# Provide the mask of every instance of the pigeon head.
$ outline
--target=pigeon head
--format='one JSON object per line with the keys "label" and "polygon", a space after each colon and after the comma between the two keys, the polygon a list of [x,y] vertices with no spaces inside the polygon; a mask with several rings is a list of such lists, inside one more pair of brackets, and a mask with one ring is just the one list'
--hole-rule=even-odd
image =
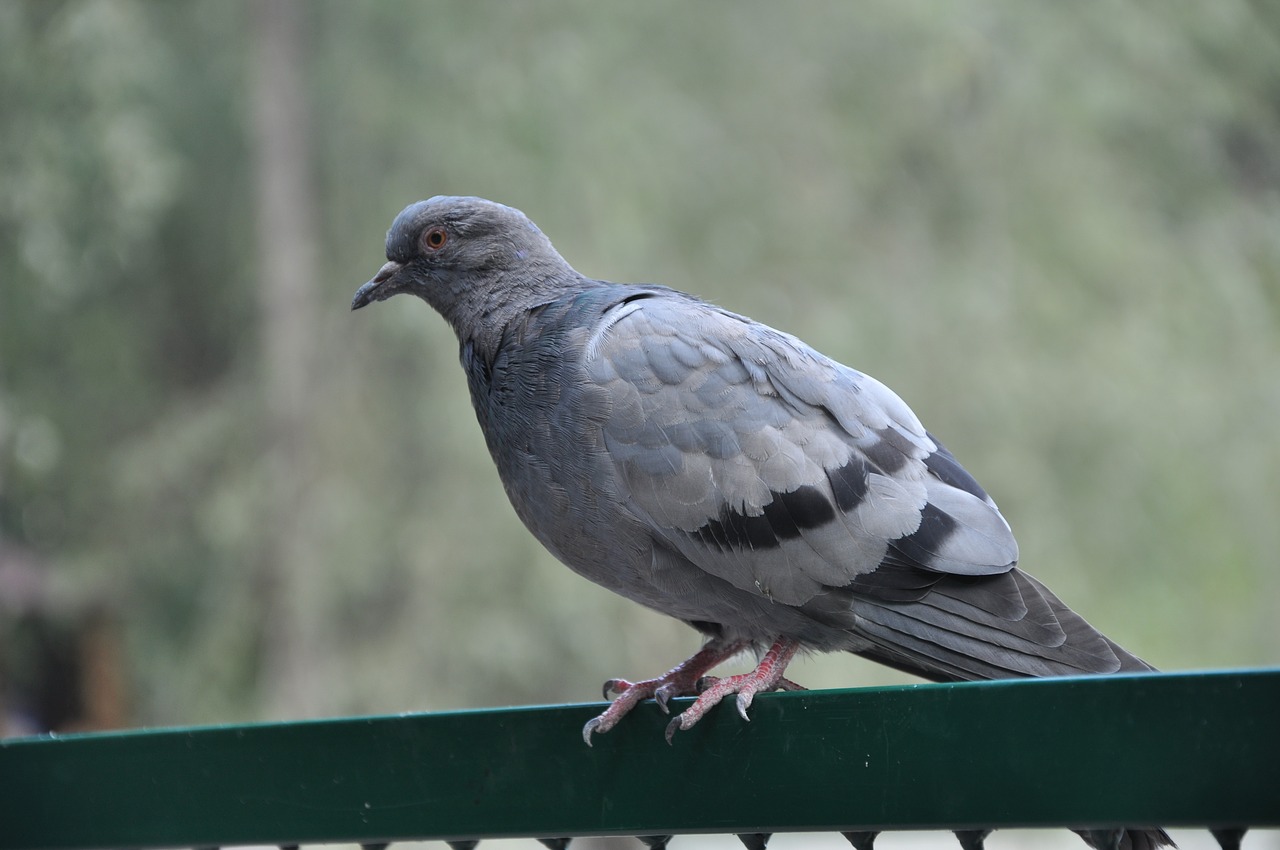
{"label": "pigeon head", "polygon": [[540,282],[575,274],[537,227],[519,210],[480,198],[439,196],[407,206],[394,220],[386,238],[386,265],[356,292],[352,302],[353,310],[404,292],[423,298],[456,325],[461,317],[489,312],[494,302],[516,301],[524,294],[535,293]]}

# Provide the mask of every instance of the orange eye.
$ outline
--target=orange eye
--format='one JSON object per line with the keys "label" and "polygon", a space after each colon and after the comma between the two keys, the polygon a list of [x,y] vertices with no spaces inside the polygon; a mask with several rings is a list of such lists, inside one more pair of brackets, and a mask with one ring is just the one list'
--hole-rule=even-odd
{"label": "orange eye", "polygon": [[422,243],[425,250],[429,252],[434,252],[439,250],[447,243],[447,233],[442,227],[432,227],[425,231],[422,237]]}

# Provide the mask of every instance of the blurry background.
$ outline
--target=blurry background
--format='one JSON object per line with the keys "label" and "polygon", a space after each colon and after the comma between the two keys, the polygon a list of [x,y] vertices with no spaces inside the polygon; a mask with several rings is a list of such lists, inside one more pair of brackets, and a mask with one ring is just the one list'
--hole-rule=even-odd
{"label": "blurry background", "polygon": [[[405,298],[350,315],[350,294],[382,265],[384,230],[403,205],[434,194],[480,194],[524,209],[578,269],[594,277],[668,283],[783,328],[894,387],[995,496],[1020,538],[1023,565],[1119,642],[1168,670],[1280,662],[1280,438],[1280,7],[1237,0],[1195,4],[781,3],[408,2],[280,4],[99,1],[0,4],[0,690],[8,731],[215,722],[595,699],[604,678],[658,674],[698,646],[694,632],[586,584],[543,553],[510,511],[473,418],[451,331],[425,304]],[[804,660],[795,679],[818,688],[903,680],[852,656]]]}

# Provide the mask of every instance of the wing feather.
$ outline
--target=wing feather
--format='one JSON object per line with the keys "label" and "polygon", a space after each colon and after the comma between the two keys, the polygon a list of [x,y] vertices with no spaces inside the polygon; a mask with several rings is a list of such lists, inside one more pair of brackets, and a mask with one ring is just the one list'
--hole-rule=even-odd
{"label": "wing feather", "polygon": [[[633,501],[631,509],[654,524],[655,531],[700,566],[746,589],[770,588],[793,605],[829,586],[841,586],[876,568],[895,540],[918,567],[940,571],[1005,571],[1017,557],[1011,533],[992,503],[932,475],[933,466],[962,481],[960,467],[948,453],[941,462],[929,460],[940,450],[907,406],[881,383],[826,358],[794,338],[692,299],[658,294],[623,302],[604,318],[588,349],[587,375],[614,400],[604,428],[604,444]],[[946,526],[942,532],[921,527],[925,520]]]}
{"label": "wing feather", "polygon": [[993,500],[945,448],[927,433],[905,403],[880,382],[824,357],[794,338],[682,295],[654,294],[616,307],[593,337],[585,367],[590,381],[611,400],[602,440],[633,514],[649,525],[654,536],[693,566],[746,592],[801,611],[812,620],[852,634],[851,647],[886,662],[944,680],[1140,669],[1141,663],[1095,631],[1035,580],[1016,569],[1018,546]]}

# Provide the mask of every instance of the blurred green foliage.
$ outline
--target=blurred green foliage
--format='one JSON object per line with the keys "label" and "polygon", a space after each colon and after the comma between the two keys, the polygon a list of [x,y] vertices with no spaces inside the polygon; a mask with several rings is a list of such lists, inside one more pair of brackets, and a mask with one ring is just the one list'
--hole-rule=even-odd
{"label": "blurred green foliage", "polygon": [[[351,317],[349,295],[381,265],[384,228],[405,204],[435,194],[480,194],[524,209],[584,274],[672,284],[785,329],[895,387],[996,497],[1021,539],[1024,566],[1110,635],[1163,668],[1234,666],[1280,661],[1280,520],[1280,7],[1260,0],[1189,4],[872,3],[313,2],[305,7],[305,81],[320,278],[314,281],[312,414],[295,438],[307,447],[308,468],[283,471],[271,458],[263,380],[262,241],[255,238],[251,116],[253,20],[245,3],[91,0],[0,3],[0,541],[37,552],[66,605],[110,602],[125,619],[138,722],[202,722],[278,715],[262,660],[276,611],[261,582],[270,547],[272,475],[305,477],[294,523],[315,556],[293,601],[315,619],[305,631],[317,714],[592,699],[604,677],[659,673],[697,645],[693,632],[582,582],[543,553],[509,510],[475,426],[450,331],[422,304],[401,299]],[[885,681],[895,675],[845,657],[807,662],[795,677],[816,686]]]}

